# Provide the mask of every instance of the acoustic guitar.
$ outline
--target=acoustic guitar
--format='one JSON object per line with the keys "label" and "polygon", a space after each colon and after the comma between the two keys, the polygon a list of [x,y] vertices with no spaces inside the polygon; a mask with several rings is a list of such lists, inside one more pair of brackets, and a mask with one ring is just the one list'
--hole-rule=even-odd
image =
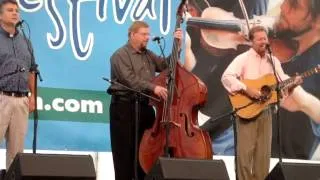
{"label": "acoustic guitar", "polygon": [[[277,102],[277,95],[276,91],[277,83],[274,74],[267,74],[260,78],[254,80],[250,80],[246,79],[241,81],[248,87],[255,89],[259,89],[261,93],[261,98],[255,99],[249,97],[243,93],[238,93],[234,95],[229,95],[230,101],[233,107],[236,111],[236,114],[242,118],[246,119],[250,119],[256,116],[269,105]],[[282,91],[292,86],[295,77],[292,77],[279,83],[279,87]],[[305,78],[320,72],[320,65],[317,66],[299,75],[303,78]]]}

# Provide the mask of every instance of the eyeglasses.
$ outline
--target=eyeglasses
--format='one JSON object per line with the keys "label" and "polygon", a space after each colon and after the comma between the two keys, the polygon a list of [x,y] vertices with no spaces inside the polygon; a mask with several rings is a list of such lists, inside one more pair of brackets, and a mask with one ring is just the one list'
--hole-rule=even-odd
{"label": "eyeglasses", "polygon": [[144,33],[139,32],[135,33],[138,34],[142,36],[150,36],[150,33]]}

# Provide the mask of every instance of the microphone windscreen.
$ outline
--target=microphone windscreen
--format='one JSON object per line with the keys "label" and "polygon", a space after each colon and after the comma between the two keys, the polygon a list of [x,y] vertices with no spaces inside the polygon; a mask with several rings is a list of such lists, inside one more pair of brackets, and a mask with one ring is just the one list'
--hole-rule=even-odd
{"label": "microphone windscreen", "polygon": [[17,23],[15,26],[17,28],[23,24],[24,22],[24,20],[22,20],[18,22]]}
{"label": "microphone windscreen", "polygon": [[159,41],[160,39],[160,37],[158,36],[156,36],[152,38],[152,41]]}

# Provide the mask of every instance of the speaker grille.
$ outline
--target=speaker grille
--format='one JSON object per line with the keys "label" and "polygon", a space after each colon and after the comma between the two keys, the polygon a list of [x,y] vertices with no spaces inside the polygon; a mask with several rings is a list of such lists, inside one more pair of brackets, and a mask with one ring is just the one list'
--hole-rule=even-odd
{"label": "speaker grille", "polygon": [[6,175],[5,180],[11,180],[42,179],[69,179],[88,180],[92,180],[96,179],[96,176],[92,158],[88,155],[65,155],[43,154],[25,154],[23,153],[16,156]]}
{"label": "speaker grille", "polygon": [[146,180],[212,180],[210,179],[219,180],[229,180],[228,174],[223,160],[195,160],[187,159],[165,158],[160,157],[155,166],[151,169],[150,173],[147,175]]}
{"label": "speaker grille", "polygon": [[267,177],[266,180],[315,180],[320,180],[320,164],[316,164],[298,163],[291,163],[281,162],[283,163],[278,163],[275,167],[270,173]]}

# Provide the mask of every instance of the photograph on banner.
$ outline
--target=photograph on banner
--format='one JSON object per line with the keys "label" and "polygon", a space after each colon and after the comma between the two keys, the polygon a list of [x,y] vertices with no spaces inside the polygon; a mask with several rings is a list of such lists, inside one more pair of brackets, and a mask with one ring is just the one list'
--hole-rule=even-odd
{"label": "photograph on banner", "polygon": [[[289,110],[280,108],[281,137],[282,143],[281,151],[284,158],[309,159],[320,159],[314,152],[319,149],[320,129],[320,90],[319,85],[320,77],[318,73],[320,59],[320,4],[318,0],[248,0],[244,1],[238,0],[189,0],[187,25],[185,67],[205,82],[208,88],[208,102],[200,111],[199,116],[201,127],[209,131],[213,142],[213,150],[215,155],[234,155],[233,107],[230,103],[228,94],[221,82],[222,74],[234,58],[249,49],[251,45],[248,35],[249,29],[258,25],[263,26],[268,32],[269,42],[273,55],[279,59],[285,73],[291,76],[301,73],[307,74],[309,69],[316,73],[304,78],[301,86],[304,90],[300,98],[290,104]],[[272,157],[278,157],[278,127],[275,113],[273,121]]]}

